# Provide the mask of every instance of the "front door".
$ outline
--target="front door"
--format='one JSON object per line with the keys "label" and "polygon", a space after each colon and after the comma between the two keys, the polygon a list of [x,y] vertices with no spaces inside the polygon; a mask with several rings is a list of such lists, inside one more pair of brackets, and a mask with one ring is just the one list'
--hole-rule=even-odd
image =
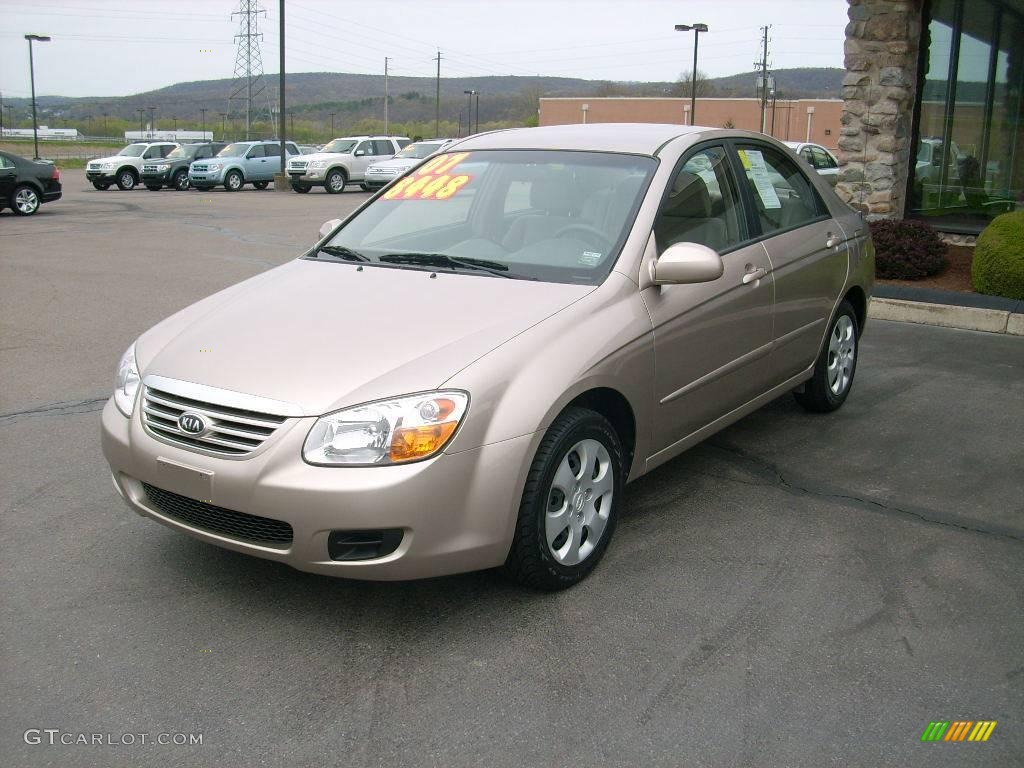
{"label": "front door", "polygon": [[744,209],[733,166],[723,145],[710,145],[691,150],[677,170],[653,228],[658,253],[678,242],[697,242],[721,253],[725,273],[717,280],[699,284],[651,286],[641,293],[654,325],[655,355],[655,452],[668,451],[701,428],[736,409],[770,388],[771,309],[772,277],[769,260],[761,243],[751,241],[750,223]]}
{"label": "front door", "polygon": [[353,157],[351,163],[351,173],[350,178],[354,180],[363,179],[366,171],[370,163],[374,159],[374,142],[370,140],[364,140],[358,144],[353,153]]}
{"label": "front door", "polygon": [[5,205],[16,185],[17,173],[17,168],[13,162],[0,154],[0,199],[5,201]]}
{"label": "front door", "polygon": [[849,247],[837,222],[833,218],[808,177],[808,172],[789,156],[769,145],[758,142],[738,143],[738,155],[747,176],[749,195],[757,212],[764,244],[772,265],[775,286],[773,367],[776,378],[781,381],[796,375],[813,364],[836,301],[845,283]]}
{"label": "front door", "polygon": [[269,160],[267,159],[264,145],[256,145],[249,150],[246,156],[246,164],[245,175],[247,181],[260,181],[272,178],[272,171],[268,175]]}

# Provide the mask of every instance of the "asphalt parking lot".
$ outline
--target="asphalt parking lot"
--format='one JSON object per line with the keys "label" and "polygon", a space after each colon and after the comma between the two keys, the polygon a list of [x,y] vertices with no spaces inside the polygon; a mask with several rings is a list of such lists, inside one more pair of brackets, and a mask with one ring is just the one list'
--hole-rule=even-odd
{"label": "asphalt parking lot", "polygon": [[[407,584],[340,582],[208,546],[136,516],[124,507],[112,488],[99,445],[99,414],[122,350],[148,326],[207,294],[298,255],[315,237],[320,224],[360,204],[366,194],[94,191],[79,170],[65,173],[65,198],[28,219],[0,213],[0,470],[3,570],[0,765],[76,765],[750,766],[1021,765],[1024,734],[1024,338],[876,321],[868,325],[853,393],[840,413],[814,418],[783,397],[628,488],[624,512],[606,559],[584,584],[557,595],[528,594],[488,572]],[[25,730],[50,728],[76,734],[202,733],[201,746],[26,744]],[[923,744],[918,740],[930,720],[998,720],[988,743]]]}

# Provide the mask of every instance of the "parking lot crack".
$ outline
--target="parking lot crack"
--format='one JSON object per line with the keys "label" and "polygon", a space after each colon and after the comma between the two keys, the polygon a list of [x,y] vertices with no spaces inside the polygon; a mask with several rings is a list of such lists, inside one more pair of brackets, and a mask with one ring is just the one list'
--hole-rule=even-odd
{"label": "parking lot crack", "polygon": [[64,416],[99,411],[107,401],[107,395],[78,401],[68,401],[46,404],[30,409],[0,414],[0,425],[16,422],[24,418],[39,416]]}
{"label": "parking lot crack", "polygon": [[[770,478],[769,483],[755,483],[777,487],[789,493],[845,502],[863,509],[893,513],[914,518],[926,523],[962,531],[1020,541],[1024,541],[1024,536],[1016,529],[1000,526],[978,527],[937,510],[927,509],[916,509],[890,504],[844,491],[811,486],[810,484],[799,484],[790,479],[775,464],[740,449],[717,442],[707,442],[709,448],[739,460],[755,468],[760,475]],[[727,476],[715,475],[721,479],[750,485],[754,483]]]}

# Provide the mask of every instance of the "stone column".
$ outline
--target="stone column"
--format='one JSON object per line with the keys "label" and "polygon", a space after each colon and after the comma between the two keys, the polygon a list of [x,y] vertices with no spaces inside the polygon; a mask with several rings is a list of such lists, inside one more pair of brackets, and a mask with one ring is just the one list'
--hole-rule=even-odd
{"label": "stone column", "polygon": [[844,101],[839,142],[840,174],[836,192],[853,207],[866,213],[869,218],[898,218],[904,215],[907,178],[915,153],[909,143],[917,83],[917,65],[922,33],[922,0],[848,0],[850,21],[846,28],[845,57],[846,74],[843,81],[842,96]]}

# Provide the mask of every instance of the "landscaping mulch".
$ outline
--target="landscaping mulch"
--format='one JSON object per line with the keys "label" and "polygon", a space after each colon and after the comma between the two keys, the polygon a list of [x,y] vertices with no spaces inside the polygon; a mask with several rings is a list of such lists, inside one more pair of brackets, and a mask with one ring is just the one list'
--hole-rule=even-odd
{"label": "landscaping mulch", "polygon": [[877,280],[882,284],[963,292],[970,293],[974,292],[971,281],[971,267],[974,251],[974,247],[950,245],[947,249],[947,264],[938,274],[919,280]]}

